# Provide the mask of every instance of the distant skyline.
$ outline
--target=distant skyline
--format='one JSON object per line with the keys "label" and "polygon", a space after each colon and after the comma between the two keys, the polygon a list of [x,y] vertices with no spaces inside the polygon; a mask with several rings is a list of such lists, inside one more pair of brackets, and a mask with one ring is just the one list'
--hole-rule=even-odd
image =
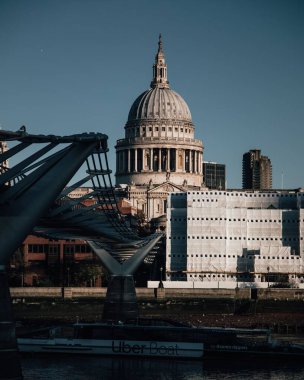
{"label": "distant skyline", "polygon": [[16,130],[25,124],[29,133],[56,134],[71,134],[85,132],[102,132],[109,136],[109,162],[115,174],[115,141],[124,137],[124,128],[132,102],[150,86],[159,33],[162,33],[170,86],[183,97],[189,106],[196,129],[195,137],[204,140],[204,160],[226,164],[227,188],[242,188],[242,155],[251,149],[259,149],[271,159],[273,170],[273,188],[285,188],[304,187],[303,152],[304,130],[304,1],[295,0],[87,0],[1,0],[0,5],[0,125],[1,129]]}

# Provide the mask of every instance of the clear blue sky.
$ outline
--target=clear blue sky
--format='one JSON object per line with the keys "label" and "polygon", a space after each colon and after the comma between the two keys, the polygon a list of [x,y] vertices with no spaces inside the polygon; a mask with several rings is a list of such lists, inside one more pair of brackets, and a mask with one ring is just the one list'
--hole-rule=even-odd
{"label": "clear blue sky", "polygon": [[282,176],[286,188],[304,187],[304,101],[304,0],[77,0],[0,0],[0,124],[3,129],[16,130],[25,124],[29,133],[72,134],[82,132],[98,131],[109,135],[110,159],[111,168],[115,171],[115,141],[124,136],[124,127],[131,104],[139,94],[148,88],[152,77],[152,67],[157,47],[158,34],[162,32],[171,88],[181,94],[189,106],[196,129],[196,138],[202,139],[205,147],[204,159],[226,164],[228,188],[241,188],[241,166],[242,154],[252,148],[260,148],[263,154],[270,157],[273,167],[273,187],[281,188]]}

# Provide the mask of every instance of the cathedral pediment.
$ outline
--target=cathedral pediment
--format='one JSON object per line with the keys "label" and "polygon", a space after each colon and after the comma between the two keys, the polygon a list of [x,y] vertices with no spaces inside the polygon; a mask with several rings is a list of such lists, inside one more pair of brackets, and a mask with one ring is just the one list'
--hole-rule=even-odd
{"label": "cathedral pediment", "polygon": [[168,181],[162,184],[158,185],[153,188],[149,189],[148,192],[150,194],[164,193],[175,192],[182,192],[186,191],[180,186],[178,186]]}

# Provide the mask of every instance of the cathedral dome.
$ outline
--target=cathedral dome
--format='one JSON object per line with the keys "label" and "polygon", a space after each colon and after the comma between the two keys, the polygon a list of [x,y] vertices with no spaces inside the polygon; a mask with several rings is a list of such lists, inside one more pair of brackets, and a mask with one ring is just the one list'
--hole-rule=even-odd
{"label": "cathedral dome", "polygon": [[169,88],[157,86],[144,92],[136,99],[131,108],[128,117],[128,123],[138,120],[172,120],[192,122],[191,114],[188,106],[182,97],[177,93]]}
{"label": "cathedral dome", "polygon": [[170,88],[167,78],[167,67],[163,50],[161,36],[160,36],[158,49],[153,67],[153,78],[150,89],[142,93],[134,102],[129,112],[127,126],[136,125],[146,121],[150,121],[154,122],[170,120],[171,121],[184,122],[192,124],[191,114],[188,106],[184,99],[177,93]]}

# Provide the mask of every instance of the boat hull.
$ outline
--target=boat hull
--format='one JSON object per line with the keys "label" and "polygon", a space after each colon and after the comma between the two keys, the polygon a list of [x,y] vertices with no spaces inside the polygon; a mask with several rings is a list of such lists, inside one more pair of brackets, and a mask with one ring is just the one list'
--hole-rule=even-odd
{"label": "boat hull", "polygon": [[205,345],[204,354],[204,358],[211,358],[220,356],[223,357],[255,357],[255,358],[259,357],[264,358],[268,357],[277,358],[294,358],[292,359],[304,358],[304,347],[298,348],[294,345],[282,346],[273,346],[271,344],[264,346],[224,346],[226,345],[211,346]]}
{"label": "boat hull", "polygon": [[245,329],[209,327],[194,328],[171,321],[151,318],[132,320],[124,324],[86,323],[81,323],[44,329],[39,329],[28,333],[18,338],[19,347],[21,352],[59,353],[70,353],[100,355],[114,355],[124,356],[174,358],[200,358],[215,355],[226,356],[235,354],[258,355],[291,356],[295,357],[304,356],[304,345],[293,344],[273,340],[269,330],[261,329]]}
{"label": "boat hull", "polygon": [[68,339],[41,339],[19,338],[18,343],[19,351],[27,353],[59,353],[97,355],[109,355],[147,357],[176,358],[196,358],[198,359],[203,357],[203,343],[196,343],[152,341],[113,340]]}

